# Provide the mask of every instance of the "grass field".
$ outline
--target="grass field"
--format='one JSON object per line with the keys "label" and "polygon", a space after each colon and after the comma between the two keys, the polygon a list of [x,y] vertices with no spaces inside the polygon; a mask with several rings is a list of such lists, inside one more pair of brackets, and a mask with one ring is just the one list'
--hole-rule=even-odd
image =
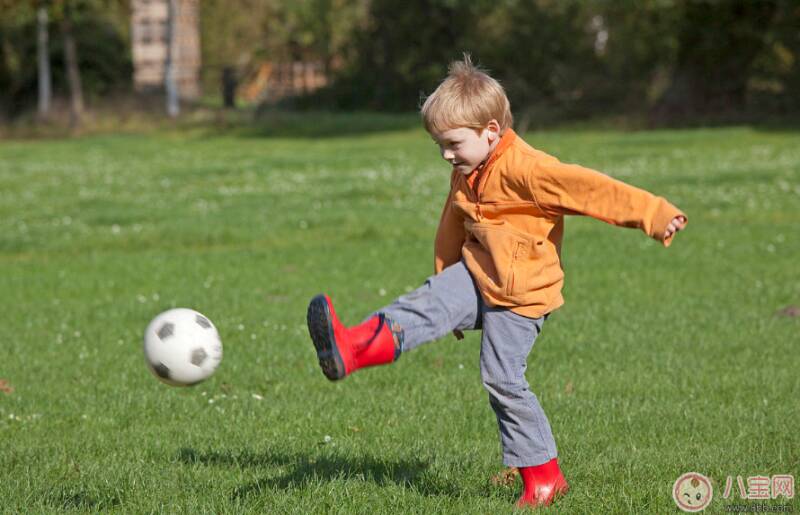
{"label": "grass field", "polygon": [[[166,131],[143,135],[97,135],[74,140],[0,141],[0,380],[0,508],[0,512],[259,513],[498,513],[509,512],[522,486],[495,486],[489,479],[502,469],[496,423],[479,378],[477,333],[459,342],[449,337],[408,354],[393,366],[366,370],[333,385],[320,373],[305,325],[306,302],[320,290],[330,293],[348,324],[420,284],[432,269],[432,241],[450,174],[428,136],[405,118],[291,118],[261,129]],[[800,304],[800,132],[729,128],[643,132],[553,131],[526,134],[531,145],[661,194],[688,212],[690,227],[666,250],[640,233],[581,218],[568,219],[563,251],[567,304],[550,318],[529,359],[528,378],[550,418],[571,492],[553,511],[569,513],[675,513],[671,485],[684,472],[697,471],[713,478],[716,498],[707,512],[722,512],[734,499],[721,499],[727,477],[800,473],[800,319],[785,308]],[[192,307],[208,315],[220,330],[226,355],[215,377],[197,386],[180,390],[162,385],[145,369],[140,335],[152,316],[172,306]],[[800,509],[799,498],[767,501]]]}

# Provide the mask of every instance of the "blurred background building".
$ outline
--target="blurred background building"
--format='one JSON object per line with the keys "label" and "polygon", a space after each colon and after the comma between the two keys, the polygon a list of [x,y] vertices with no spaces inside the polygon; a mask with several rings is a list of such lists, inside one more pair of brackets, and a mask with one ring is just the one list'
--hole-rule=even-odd
{"label": "blurred background building", "polygon": [[[170,24],[169,18],[170,0],[131,0],[131,44],[133,67],[133,86],[136,91],[143,92],[160,90],[164,87],[165,69],[169,50]],[[200,79],[201,65],[201,56],[198,0],[178,0],[173,3],[177,8],[175,27],[176,56],[175,63],[176,80],[180,97],[186,100],[197,100],[202,92]]]}

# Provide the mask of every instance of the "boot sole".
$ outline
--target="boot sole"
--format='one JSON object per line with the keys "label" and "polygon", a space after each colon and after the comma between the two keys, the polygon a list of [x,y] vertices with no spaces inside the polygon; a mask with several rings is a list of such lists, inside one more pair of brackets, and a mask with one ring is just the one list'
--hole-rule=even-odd
{"label": "boot sole", "polygon": [[332,381],[340,380],[347,375],[343,361],[336,345],[331,315],[328,303],[324,295],[317,295],[310,302],[307,314],[307,322],[311,338],[317,353],[319,364],[325,376]]}

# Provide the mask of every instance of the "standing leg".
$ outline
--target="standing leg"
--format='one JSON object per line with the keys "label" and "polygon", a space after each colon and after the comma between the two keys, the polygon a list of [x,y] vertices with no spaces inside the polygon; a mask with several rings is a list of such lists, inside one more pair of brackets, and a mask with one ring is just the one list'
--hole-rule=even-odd
{"label": "standing leg", "polygon": [[525,375],[527,357],[543,325],[544,317],[536,319],[524,317],[504,308],[485,308],[483,312],[483,333],[480,362],[483,383],[489,394],[490,403],[497,417],[504,462],[507,466],[517,467],[523,479],[524,490],[517,503],[518,507],[548,505],[559,495],[565,494],[569,488],[559,468],[555,443],[549,423],[535,395],[530,391]]}
{"label": "standing leg", "polygon": [[483,312],[483,332],[480,357],[480,367],[482,380],[498,422],[504,462],[507,466],[520,467],[543,464],[556,457],[556,447],[549,423],[535,394],[530,391],[525,375],[527,357],[543,325],[544,318],[532,319],[517,314],[505,308],[486,307]]}

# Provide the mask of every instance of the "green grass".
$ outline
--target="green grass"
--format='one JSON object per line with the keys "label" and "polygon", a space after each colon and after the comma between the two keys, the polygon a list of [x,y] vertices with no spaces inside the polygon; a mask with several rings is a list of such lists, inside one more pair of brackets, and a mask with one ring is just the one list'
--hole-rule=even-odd
{"label": "green grass", "polygon": [[[349,324],[419,284],[432,270],[432,240],[448,183],[448,170],[427,135],[402,118],[395,127],[384,118],[359,125],[369,131],[337,130],[337,120],[307,117],[255,129],[164,131],[147,135],[98,135],[71,140],[0,141],[0,374],[15,390],[0,396],[0,512],[263,513],[267,512],[508,513],[520,490],[491,485],[490,477],[502,469],[496,425],[477,371],[479,339],[473,332],[461,343],[449,337],[408,354],[393,366],[366,370],[333,385],[320,374],[305,326],[306,301],[321,290],[330,293]],[[567,161],[588,165],[668,198],[688,212],[691,225],[665,250],[640,232],[615,228],[590,219],[569,218],[563,251],[567,304],[550,318],[529,359],[528,378],[549,416],[572,492],[557,505],[563,513],[676,513],[670,490],[677,476],[691,470],[711,476],[717,491],[710,512],[723,512],[722,488],[727,477],[800,473],[800,378],[800,319],[776,314],[788,305],[800,305],[800,132],[732,128],[644,132],[556,131],[527,134],[528,142]],[[191,389],[162,386],[145,370],[140,336],[151,317],[172,306],[194,307],[212,318],[222,335],[226,355],[215,377]]]}

